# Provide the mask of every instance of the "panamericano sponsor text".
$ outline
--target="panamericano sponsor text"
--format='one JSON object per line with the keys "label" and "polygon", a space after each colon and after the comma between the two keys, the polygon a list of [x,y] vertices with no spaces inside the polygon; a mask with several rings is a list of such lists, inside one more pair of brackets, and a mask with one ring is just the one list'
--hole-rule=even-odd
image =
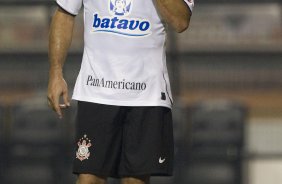
{"label": "panamericano sponsor text", "polygon": [[147,86],[148,85],[144,82],[139,82],[135,81],[135,82],[125,80],[125,79],[118,81],[111,80],[107,80],[103,78],[96,78],[91,75],[88,75],[86,85],[89,86],[97,87],[114,89],[121,90],[131,90],[142,91],[146,90]]}

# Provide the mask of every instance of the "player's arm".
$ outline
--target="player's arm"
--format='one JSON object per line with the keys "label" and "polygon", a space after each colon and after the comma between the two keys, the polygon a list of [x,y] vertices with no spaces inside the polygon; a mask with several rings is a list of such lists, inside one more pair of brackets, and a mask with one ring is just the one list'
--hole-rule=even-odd
{"label": "player's arm", "polygon": [[172,26],[175,31],[180,32],[181,32],[185,31],[188,27],[190,22],[190,18],[192,14],[192,13],[189,7],[184,1],[185,0],[155,0],[155,3],[159,12],[164,20],[171,26]]}
{"label": "player's arm", "polygon": [[[49,37],[49,58],[50,66],[49,73],[48,94],[47,94],[49,106],[58,114],[59,118],[62,118],[62,113],[61,108],[65,108],[70,106],[68,95],[68,88],[63,76],[63,67],[66,57],[69,48],[71,43],[73,31],[74,23],[74,16],[68,13],[59,7],[53,16],[50,28]],[[62,95],[63,99],[63,104],[59,104],[59,100]]]}

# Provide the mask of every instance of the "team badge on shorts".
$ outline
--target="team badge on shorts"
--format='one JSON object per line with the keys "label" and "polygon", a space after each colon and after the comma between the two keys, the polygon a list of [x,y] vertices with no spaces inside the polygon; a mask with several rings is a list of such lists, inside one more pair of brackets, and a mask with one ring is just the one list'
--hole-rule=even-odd
{"label": "team badge on shorts", "polygon": [[81,161],[82,161],[89,158],[90,157],[90,153],[89,148],[90,147],[92,146],[91,141],[92,140],[88,139],[86,134],[80,139],[79,140],[77,144],[78,145],[78,149],[76,153],[76,158],[80,160]]}

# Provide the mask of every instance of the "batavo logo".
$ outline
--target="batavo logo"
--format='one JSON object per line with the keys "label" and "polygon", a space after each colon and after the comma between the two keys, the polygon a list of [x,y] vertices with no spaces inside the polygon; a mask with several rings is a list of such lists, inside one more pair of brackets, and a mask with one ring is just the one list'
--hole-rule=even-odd
{"label": "batavo logo", "polygon": [[147,36],[151,34],[151,24],[149,20],[140,18],[129,18],[133,5],[133,0],[109,0],[109,12],[111,16],[100,16],[99,13],[94,13],[93,18],[93,26],[92,31],[95,32],[103,32],[121,35],[131,37],[140,37]]}

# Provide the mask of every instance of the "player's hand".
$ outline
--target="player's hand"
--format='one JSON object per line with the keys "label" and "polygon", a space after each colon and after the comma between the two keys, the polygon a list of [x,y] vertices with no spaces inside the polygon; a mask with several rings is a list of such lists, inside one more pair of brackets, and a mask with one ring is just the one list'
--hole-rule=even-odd
{"label": "player's hand", "polygon": [[[60,119],[63,117],[62,110],[70,106],[70,104],[68,94],[68,89],[67,84],[63,77],[59,76],[56,76],[52,77],[52,75],[49,80],[48,89],[47,100],[48,98],[48,105],[56,112]],[[63,99],[63,103],[61,104],[59,103],[60,99],[61,95]]]}

